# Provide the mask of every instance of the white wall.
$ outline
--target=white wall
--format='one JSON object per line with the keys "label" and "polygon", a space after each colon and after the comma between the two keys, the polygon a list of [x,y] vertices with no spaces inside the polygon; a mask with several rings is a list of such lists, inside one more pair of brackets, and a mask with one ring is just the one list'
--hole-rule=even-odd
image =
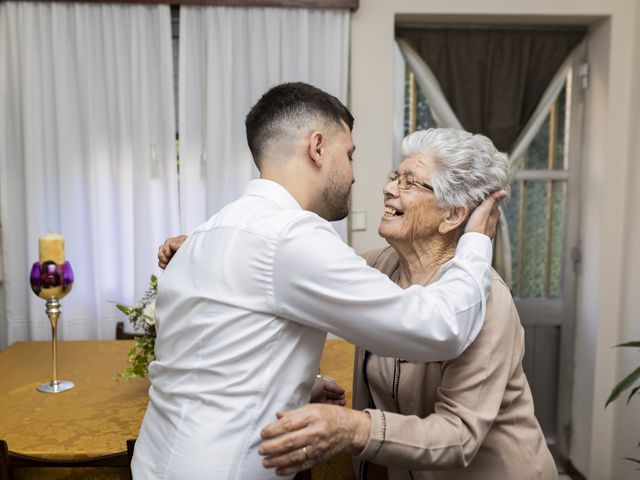
{"label": "white wall", "polygon": [[640,170],[635,152],[639,151],[640,97],[631,87],[638,88],[640,17],[636,0],[544,0],[533,2],[526,0],[430,0],[363,0],[352,21],[351,72],[351,108],[356,120],[354,139],[357,146],[352,210],[366,212],[368,230],[352,233],[352,244],[358,252],[383,244],[375,231],[382,212],[382,182],[392,163],[393,73],[393,35],[395,14],[427,16],[434,22],[453,19],[461,23],[490,21],[508,23],[582,23],[590,26],[589,44],[591,68],[591,85],[588,93],[583,161],[581,230],[584,260],[578,291],[575,381],[573,392],[573,419],[574,433],[570,457],[577,468],[591,480],[624,480],[632,477],[629,468],[619,457],[632,453],[640,437],[638,408],[617,406],[604,410],[604,403],[613,384],[637,359],[636,352],[621,353],[610,348],[614,344],[638,335],[640,303],[639,255],[631,250],[640,233],[640,196],[635,192],[640,184]]}
{"label": "white wall", "polygon": [[[639,293],[640,277],[640,251],[637,246],[640,238],[640,139],[639,133],[640,119],[640,64],[637,60],[633,68],[631,104],[637,107],[631,109],[629,123],[632,127],[629,140],[630,164],[627,179],[626,220],[621,229],[625,232],[625,243],[624,250],[626,258],[623,275],[621,325],[618,340],[622,342],[632,340],[640,340],[640,297]],[[640,449],[636,447],[640,441],[640,397],[636,397],[629,405],[625,405],[626,398],[615,403],[615,415],[613,453],[613,478],[638,478],[637,463],[616,460],[622,457],[640,458]],[[640,352],[636,349],[623,349],[618,356],[617,381],[640,365]],[[636,28],[631,44],[632,58],[640,59],[640,29]],[[635,15],[635,26],[640,26],[640,6],[636,4]]]}

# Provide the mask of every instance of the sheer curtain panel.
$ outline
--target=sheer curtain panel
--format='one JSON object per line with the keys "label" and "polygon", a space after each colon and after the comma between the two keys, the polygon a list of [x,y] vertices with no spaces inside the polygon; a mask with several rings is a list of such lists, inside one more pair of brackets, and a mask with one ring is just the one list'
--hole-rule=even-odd
{"label": "sheer curtain panel", "polygon": [[[252,105],[272,86],[288,81],[302,81],[310,83],[334,95],[346,104],[348,74],[349,14],[348,10],[314,9],[215,7],[193,7],[183,6],[180,15],[179,121],[180,137],[180,189],[182,230],[188,232],[204,221],[223,206],[241,195],[247,182],[258,175],[246,143],[244,119]],[[346,221],[336,224],[336,229],[346,239]]]}
{"label": "sheer curtain panel", "polygon": [[64,299],[60,330],[61,338],[113,338],[115,322],[123,317],[109,301],[131,302],[145,290],[156,263],[155,254],[158,245],[165,237],[179,231],[170,17],[168,6],[146,6],[95,4],[10,2],[0,3],[0,99],[0,203],[4,237],[5,283],[8,343],[28,339],[49,339],[50,327],[44,312],[44,302],[31,293],[27,280],[30,264],[38,259],[38,236],[51,230],[63,234],[66,242],[66,256],[75,270],[74,290]]}

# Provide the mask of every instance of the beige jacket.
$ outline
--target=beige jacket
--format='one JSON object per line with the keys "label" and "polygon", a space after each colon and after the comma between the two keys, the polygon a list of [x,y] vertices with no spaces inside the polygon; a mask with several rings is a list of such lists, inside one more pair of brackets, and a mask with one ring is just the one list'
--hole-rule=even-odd
{"label": "beige jacket", "polygon": [[[368,462],[387,466],[389,480],[406,479],[439,480],[557,480],[556,468],[535,415],[531,392],[522,367],[524,348],[524,333],[509,290],[500,277],[494,272],[485,323],[477,338],[463,354],[453,360],[423,364],[410,363],[399,359],[377,357],[362,350],[356,350],[353,400],[354,408],[370,411],[372,428],[368,444],[354,463],[355,478],[360,480],[377,478]],[[398,256],[392,247],[364,254],[368,263],[391,277],[398,267]]]}

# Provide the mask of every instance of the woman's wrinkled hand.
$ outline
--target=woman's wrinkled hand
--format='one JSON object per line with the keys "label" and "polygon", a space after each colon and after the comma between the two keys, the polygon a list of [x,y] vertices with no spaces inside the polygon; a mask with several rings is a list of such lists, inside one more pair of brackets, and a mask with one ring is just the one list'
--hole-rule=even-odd
{"label": "woman's wrinkled hand", "polygon": [[277,416],[278,420],[270,424],[262,430],[261,435],[266,441],[261,444],[257,452],[264,457],[263,464],[266,468],[275,468],[278,475],[292,475],[299,471],[307,469],[338,454],[357,455],[364,449],[368,440],[371,426],[371,421],[368,413],[349,409],[333,405],[311,404],[304,407],[284,413],[278,412]]}
{"label": "woman's wrinkled hand", "polygon": [[158,248],[158,264],[161,269],[165,269],[171,259],[187,238],[187,235],[178,235],[180,236],[173,237],[166,239],[164,243]]}
{"label": "woman's wrinkled hand", "polygon": [[465,233],[476,232],[489,236],[492,240],[495,237],[498,221],[500,217],[500,212],[498,208],[500,203],[507,198],[507,194],[505,190],[500,190],[493,193],[482,202],[471,214],[465,228]]}

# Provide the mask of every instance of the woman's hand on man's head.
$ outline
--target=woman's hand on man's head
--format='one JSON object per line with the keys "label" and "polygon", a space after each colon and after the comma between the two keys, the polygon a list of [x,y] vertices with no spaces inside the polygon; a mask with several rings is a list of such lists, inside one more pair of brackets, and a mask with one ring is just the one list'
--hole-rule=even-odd
{"label": "woman's hand on man's head", "polygon": [[471,214],[465,228],[465,233],[476,232],[489,236],[492,240],[495,237],[498,221],[500,217],[500,212],[498,207],[501,202],[507,198],[507,194],[505,190],[500,190],[493,193],[482,202]]}

